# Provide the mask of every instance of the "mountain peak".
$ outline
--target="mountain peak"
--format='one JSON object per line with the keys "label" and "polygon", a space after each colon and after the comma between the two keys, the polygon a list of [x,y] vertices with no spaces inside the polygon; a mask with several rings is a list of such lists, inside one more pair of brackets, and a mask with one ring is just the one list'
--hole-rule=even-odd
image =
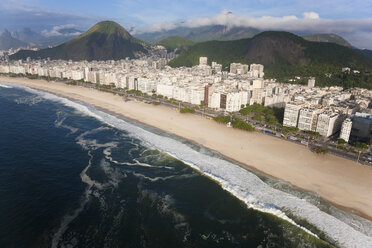
{"label": "mountain peak", "polygon": [[337,44],[351,48],[352,47],[350,43],[342,37],[336,34],[332,33],[326,34],[328,33],[325,33],[321,34],[315,34],[303,36],[303,38],[309,41],[322,42],[334,43]]}
{"label": "mountain peak", "polygon": [[100,33],[108,35],[112,35],[115,34],[120,36],[125,39],[130,39],[132,38],[128,31],[119,24],[113,21],[101,21],[88,30],[88,31],[81,35],[81,36],[85,36],[89,35],[93,33]]}
{"label": "mountain peak", "polygon": [[283,39],[287,39],[300,42],[304,40],[303,38],[296,35],[292,33],[283,31],[264,31],[253,37],[253,39],[268,38]]}
{"label": "mountain peak", "polygon": [[11,37],[11,34],[7,29],[3,29],[0,34],[2,36]]}

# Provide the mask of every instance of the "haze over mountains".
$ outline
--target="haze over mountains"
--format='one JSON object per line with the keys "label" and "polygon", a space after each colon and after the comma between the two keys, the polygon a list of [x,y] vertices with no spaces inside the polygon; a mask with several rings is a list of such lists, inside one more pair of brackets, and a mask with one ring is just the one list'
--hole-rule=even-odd
{"label": "haze over mountains", "polygon": [[27,43],[21,41],[13,37],[9,31],[5,29],[0,33],[0,50],[4,50],[15,49],[22,47],[26,47],[27,45]]}
{"label": "haze over mountains", "polygon": [[62,27],[58,28],[58,27],[50,31],[45,30],[39,33],[34,31],[29,28],[23,28],[14,32],[10,32],[5,29],[0,34],[0,50],[5,50],[23,48],[29,47],[36,48],[44,48],[61,44],[73,38],[77,35],[83,33],[75,28]]}

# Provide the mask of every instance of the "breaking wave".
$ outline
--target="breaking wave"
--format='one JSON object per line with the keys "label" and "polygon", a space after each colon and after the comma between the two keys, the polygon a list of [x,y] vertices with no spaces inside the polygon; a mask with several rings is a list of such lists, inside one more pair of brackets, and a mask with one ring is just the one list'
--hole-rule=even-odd
{"label": "breaking wave", "polygon": [[0,84],[0,87],[5,88],[14,88],[6,84]]}

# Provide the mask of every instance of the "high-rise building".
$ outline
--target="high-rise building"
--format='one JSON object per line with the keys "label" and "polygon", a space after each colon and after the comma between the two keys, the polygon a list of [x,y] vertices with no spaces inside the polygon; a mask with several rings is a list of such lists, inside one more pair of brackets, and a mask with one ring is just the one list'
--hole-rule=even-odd
{"label": "high-rise building", "polygon": [[342,139],[346,141],[347,142],[349,142],[351,132],[352,128],[352,118],[347,118],[343,121],[340,134],[340,139]]}
{"label": "high-rise building", "polygon": [[222,109],[226,109],[227,98],[226,94],[220,94],[220,108]]}
{"label": "high-rise building", "polygon": [[328,137],[334,134],[340,130],[343,120],[342,116],[340,114],[332,112],[324,112],[319,115],[316,130],[319,134],[323,136]]}
{"label": "high-rise building", "polygon": [[315,79],[316,78],[312,77],[308,79],[308,88],[312,88],[315,87]]}
{"label": "high-rise building", "polygon": [[283,124],[284,126],[293,127],[297,127],[299,116],[299,114],[300,110],[306,105],[302,102],[290,102],[286,104],[284,113]]}
{"label": "high-rise building", "polygon": [[231,63],[230,66],[230,73],[239,74],[247,74],[249,66],[244,64],[238,63]]}
{"label": "high-rise building", "polygon": [[300,111],[298,123],[298,127],[300,130],[309,131],[316,131],[318,116],[321,112],[321,109],[315,108],[302,108]]}
{"label": "high-rise building", "polygon": [[250,66],[249,75],[250,77],[257,78],[263,78],[264,76],[264,66],[260,64],[251,64]]}
{"label": "high-rise building", "polygon": [[350,136],[350,141],[353,142],[363,142],[368,143],[371,141],[372,123],[372,115],[368,114],[362,113],[357,112],[353,118],[352,121],[353,122],[351,131]]}
{"label": "high-rise building", "polygon": [[200,57],[199,60],[199,65],[207,65],[208,64],[207,61],[208,63],[208,58],[206,57]]}

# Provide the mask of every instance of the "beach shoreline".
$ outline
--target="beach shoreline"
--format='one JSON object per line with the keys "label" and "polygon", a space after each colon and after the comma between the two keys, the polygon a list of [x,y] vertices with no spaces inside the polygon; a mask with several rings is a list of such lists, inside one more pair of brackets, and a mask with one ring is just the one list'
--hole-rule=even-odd
{"label": "beach shoreline", "polygon": [[68,98],[90,104],[99,109],[163,131],[171,133],[214,151],[248,169],[263,175],[290,183],[293,187],[318,194],[324,200],[341,209],[372,221],[372,172],[372,168],[332,155],[320,155],[312,153],[305,147],[262,134],[254,133],[233,129],[199,116],[187,114],[182,114],[167,107],[131,101],[125,103],[122,98],[109,93],[87,88],[40,80],[33,80],[25,78],[18,78],[0,77],[0,82],[5,82],[22,85]]}

